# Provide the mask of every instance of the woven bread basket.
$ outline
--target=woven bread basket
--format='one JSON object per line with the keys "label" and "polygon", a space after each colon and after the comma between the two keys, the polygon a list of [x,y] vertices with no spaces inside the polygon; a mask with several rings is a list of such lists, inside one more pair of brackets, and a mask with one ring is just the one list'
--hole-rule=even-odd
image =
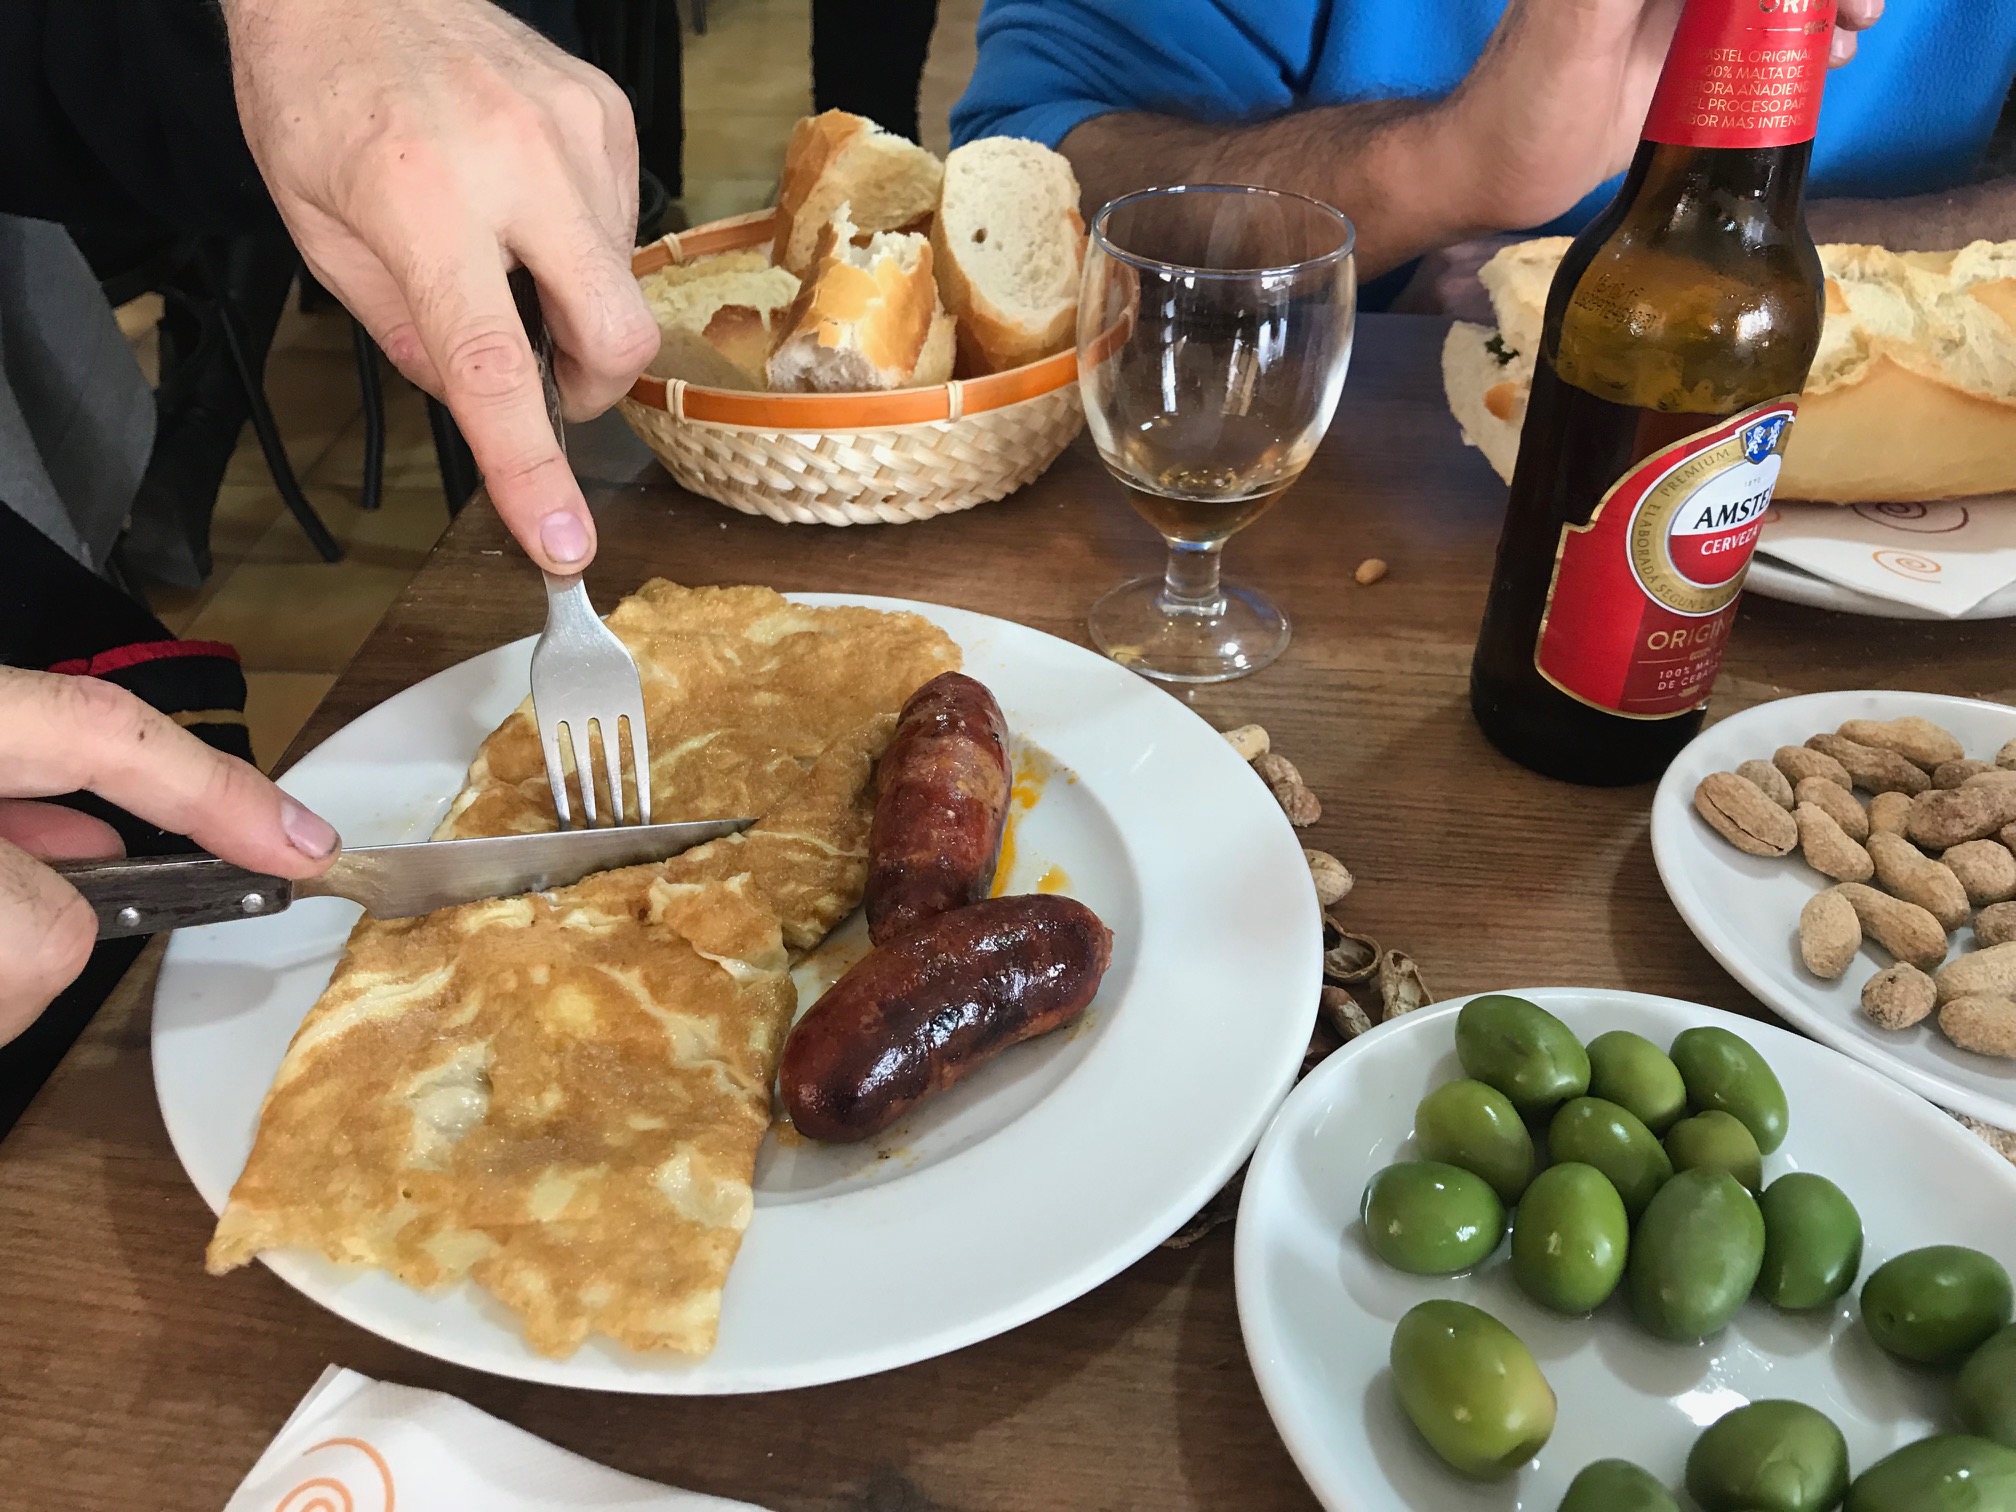
{"label": "woven bread basket", "polygon": [[[1068,351],[1006,372],[933,386],[860,394],[740,392],[647,376],[639,378],[619,406],[627,421],[683,487],[736,509],[784,522],[836,525],[909,522],[955,512],[1004,497],[1039,476],[1074,438],[1082,423],[1075,352]],[[766,210],[666,236],[633,254],[635,276],[710,254],[770,245],[775,213]]]}

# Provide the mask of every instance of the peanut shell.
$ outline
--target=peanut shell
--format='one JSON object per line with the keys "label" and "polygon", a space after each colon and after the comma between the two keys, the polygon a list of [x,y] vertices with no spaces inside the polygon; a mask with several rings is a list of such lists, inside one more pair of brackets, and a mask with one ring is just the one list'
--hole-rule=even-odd
{"label": "peanut shell", "polygon": [[1913,798],[1906,831],[1908,838],[1927,849],[1942,850],[1969,841],[1993,835],[2004,826],[2016,821],[2016,783],[1981,785],[1971,778],[1968,784],[1954,790],[1934,790],[1920,794]]}
{"label": "peanut shell", "polygon": [[1866,884],[1842,883],[1829,890],[1843,896],[1853,907],[1865,937],[1875,941],[1896,958],[1929,970],[1939,965],[1947,951],[1946,933],[1934,916],[1921,906],[1899,899]]}
{"label": "peanut shell", "polygon": [[1970,902],[1977,906],[2003,902],[2016,897],[2016,855],[1997,838],[1964,842],[1945,851],[1940,860],[1960,881]]}
{"label": "peanut shell", "polygon": [[1837,734],[1821,733],[1808,738],[1808,747],[1834,757],[1851,776],[1854,785],[1873,792],[1900,791],[1916,794],[1929,788],[1931,784],[1927,773],[1894,750],[1864,745]]}
{"label": "peanut shell", "polygon": [[1824,779],[1810,778],[1801,782],[1795,791],[1795,804],[1811,804],[1825,811],[1850,839],[1859,843],[1866,840],[1870,832],[1868,813],[1852,792]]}
{"label": "peanut shell", "polygon": [[1855,910],[1837,887],[1813,895],[1802,909],[1799,926],[1799,941],[1802,960],[1809,971],[1826,980],[1838,979],[1855,956],[1862,939],[1861,926]]}
{"label": "peanut shell", "polygon": [[[1874,870],[1871,854],[1846,834],[1840,824],[1824,809],[1813,803],[1802,803],[1793,811],[1803,857],[1809,866],[1836,881],[1862,882],[1870,878]],[[1814,786],[1832,786],[1814,782]]]}
{"label": "peanut shell", "polygon": [[1270,738],[1265,728],[1257,724],[1247,724],[1223,733],[1225,739],[1242,758],[1250,763],[1267,753],[1270,747]]}
{"label": "peanut shell", "polygon": [[1998,751],[1994,760],[1995,766],[2007,769],[2016,769],[2016,738],[2004,744]]}
{"label": "peanut shell", "polygon": [[1799,829],[1792,816],[1775,803],[1753,783],[1731,772],[1710,773],[1697,787],[1693,800],[1698,813],[1730,843],[1750,855],[1776,857],[1788,854],[1799,839]]}
{"label": "peanut shell", "polygon": [[1310,872],[1320,907],[1327,908],[1340,901],[1349,894],[1355,884],[1353,876],[1339,859],[1326,852],[1305,847],[1303,853]]}
{"label": "peanut shell", "polygon": [[1760,759],[1751,759],[1740,763],[1735,770],[1737,775],[1753,783],[1775,803],[1789,811],[1794,808],[1796,802],[1793,785],[1773,763]]}
{"label": "peanut shell", "polygon": [[1838,729],[1842,736],[1865,746],[1893,751],[1929,773],[1942,762],[1960,759],[1965,755],[1963,744],[1950,732],[1931,721],[1918,716],[1905,716],[1887,721],[1859,719],[1844,722]]}
{"label": "peanut shell", "polygon": [[1940,968],[1934,975],[1939,1002],[1943,1004],[1959,997],[1986,995],[2002,997],[2016,996],[2016,943],[2005,943],[1961,955]]}
{"label": "peanut shell", "polygon": [[1832,757],[1803,746],[1783,746],[1774,753],[1772,762],[1793,785],[1809,778],[1818,777],[1833,782],[1847,790],[1853,787],[1853,780],[1846,768]]}
{"label": "peanut shell", "polygon": [[1925,856],[1905,838],[1887,834],[1871,835],[1866,854],[1872,859],[1878,884],[1892,895],[1928,910],[1945,930],[1955,929],[1965,922],[1970,911],[1966,890],[1955,874],[1942,863]]}
{"label": "peanut shell", "polygon": [[1899,792],[1875,794],[1871,799],[1867,812],[1871,831],[1906,835],[1913,800],[1911,796]]}
{"label": "peanut shell", "polygon": [[1973,920],[1976,950],[1985,949],[2016,940],[2016,901],[1983,907]]}
{"label": "peanut shell", "polygon": [[2007,996],[1976,994],[1949,999],[1938,1011],[1938,1025],[1949,1040],[1959,1048],[1995,1057],[2016,1058],[2016,1002]]}
{"label": "peanut shell", "polygon": [[1954,789],[1962,786],[1968,778],[1985,771],[1996,770],[1992,763],[1978,760],[1962,758],[1941,763],[1933,772],[1933,784],[1935,788],[1946,790]]}
{"label": "peanut shell", "polygon": [[1861,1008],[1864,1016],[1885,1029],[1904,1029],[1919,1023],[1934,1010],[1936,999],[1936,988],[1932,978],[1917,967],[1904,962],[1896,962],[1869,978],[1861,992]]}

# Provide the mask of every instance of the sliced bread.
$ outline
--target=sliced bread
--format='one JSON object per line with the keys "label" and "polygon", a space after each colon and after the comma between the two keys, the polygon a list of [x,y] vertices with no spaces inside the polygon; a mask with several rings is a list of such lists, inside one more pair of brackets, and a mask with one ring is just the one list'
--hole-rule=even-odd
{"label": "sliced bread", "polygon": [[[1983,242],[1953,252],[1900,254],[1876,247],[1840,243],[1819,248],[1826,279],[1826,309],[1821,341],[1789,440],[1776,494],[1782,498],[1848,503],[1908,502],[2016,491],[2016,242]],[[1480,448],[1501,476],[1510,477],[1526,406],[1548,288],[1567,239],[1548,237],[1499,252],[1480,272],[1499,320],[1497,332],[1459,321],[1449,332],[1442,352],[1445,392],[1467,442]]]}
{"label": "sliced bread", "polygon": [[872,235],[865,246],[855,244],[856,228],[843,205],[819,236],[812,273],[781,323],[782,335],[766,366],[770,387],[779,391],[853,392],[885,390],[943,381],[950,376],[952,344],[950,323],[941,308],[932,274],[933,252],[927,239],[914,233],[883,232]]}
{"label": "sliced bread", "polygon": [[1085,238],[1077,181],[1066,158],[1035,142],[999,136],[971,142],[953,151],[945,162],[943,194],[931,230],[939,287],[946,306],[958,320],[960,349],[967,371],[977,375],[1011,368],[1061,351],[1073,344]]}
{"label": "sliced bread", "polygon": [[859,237],[894,230],[922,230],[928,223],[940,195],[942,165],[933,154],[861,117],[836,110],[797,121],[787,144],[776,215],[773,261],[801,277],[813,266],[819,237],[844,203]]}
{"label": "sliced bread", "polygon": [[647,370],[654,376],[723,389],[746,390],[766,388],[765,363],[784,314],[799,294],[799,280],[788,271],[770,266],[762,251],[740,251],[673,265],[644,277],[639,284],[660,328],[660,351]]}

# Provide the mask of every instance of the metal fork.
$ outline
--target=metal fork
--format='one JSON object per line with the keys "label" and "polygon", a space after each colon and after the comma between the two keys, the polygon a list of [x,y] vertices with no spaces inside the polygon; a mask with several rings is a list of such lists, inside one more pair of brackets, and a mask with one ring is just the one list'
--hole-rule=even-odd
{"label": "metal fork", "polygon": [[[531,656],[531,686],[536,722],[560,829],[574,828],[565,772],[569,762],[578,776],[584,829],[598,824],[593,745],[599,736],[608,787],[611,825],[651,823],[651,770],[640,674],[632,654],[595,613],[581,575],[545,572],[549,618]],[[509,282],[534,353],[555,438],[564,455],[565,434],[552,362],[552,345],[534,283],[525,269],[512,272]],[[622,736],[626,726],[634,770],[635,810],[625,817]]]}

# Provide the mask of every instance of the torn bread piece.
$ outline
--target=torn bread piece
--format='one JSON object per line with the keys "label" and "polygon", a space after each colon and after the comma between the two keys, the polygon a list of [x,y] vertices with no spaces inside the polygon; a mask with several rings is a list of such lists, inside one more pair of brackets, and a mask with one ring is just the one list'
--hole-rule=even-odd
{"label": "torn bread piece", "polygon": [[786,270],[771,266],[761,251],[739,251],[669,266],[640,279],[640,288],[659,325],[661,348],[647,370],[654,376],[729,390],[760,390],[767,387],[765,366],[783,317],[800,290],[799,280]]}
{"label": "torn bread piece", "polygon": [[786,146],[777,210],[773,262],[802,277],[816,264],[819,237],[843,205],[851,206],[851,219],[860,235],[899,230],[921,231],[927,227],[939,198],[943,167],[932,153],[860,116],[834,110],[797,121]]}
{"label": "torn bread piece", "polygon": [[948,379],[954,343],[951,322],[939,301],[930,242],[915,233],[879,232],[863,246],[854,244],[855,226],[844,204],[821,234],[814,268],[782,323],[784,332],[767,363],[769,386],[779,391],[854,392],[889,390]]}

